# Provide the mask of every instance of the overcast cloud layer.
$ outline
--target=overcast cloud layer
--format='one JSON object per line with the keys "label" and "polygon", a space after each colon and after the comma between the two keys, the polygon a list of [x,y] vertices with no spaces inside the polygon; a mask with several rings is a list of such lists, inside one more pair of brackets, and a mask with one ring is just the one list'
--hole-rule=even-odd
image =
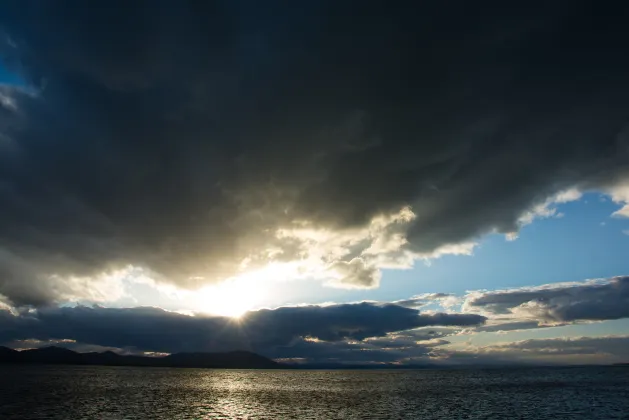
{"label": "overcast cloud layer", "polygon": [[358,303],[341,305],[288,307],[250,312],[241,321],[223,317],[191,316],[165,311],[159,308],[143,307],[122,309],[97,307],[50,308],[18,313],[0,309],[0,344],[20,340],[72,340],[82,343],[107,347],[124,348],[133,348],[139,351],[159,352],[251,350],[278,357],[276,348],[285,346],[294,347],[296,341],[313,340],[331,343],[385,336],[389,333],[425,327],[446,326],[464,327],[482,324],[486,318],[475,314],[451,314],[443,313],[421,314],[416,310],[391,304]]}
{"label": "overcast cloud layer", "polygon": [[157,280],[192,289],[271,262],[296,262],[296,273],[319,276],[340,287],[377,287],[380,267],[407,267],[415,257],[470,252],[474,238],[486,232],[516,232],[524,214],[557,193],[572,187],[614,191],[620,203],[628,167],[627,113],[629,102],[626,8],[624,2],[545,2],[538,8],[535,2],[451,1],[385,6],[384,2],[365,1],[359,5],[336,1],[296,2],[207,1],[44,1],[27,3],[7,0],[0,3],[1,52],[7,66],[24,77],[25,87],[0,86],[0,293],[15,305],[41,305],[90,292],[89,277],[128,265],[148,268]]}
{"label": "overcast cloud layer", "polygon": [[[396,302],[374,302],[286,307],[247,312],[240,320],[200,314],[193,316],[150,307],[124,308],[85,307],[53,307],[34,309],[16,308],[0,301],[0,345],[23,348],[57,345],[84,351],[100,351],[112,349],[119,352],[144,353],[167,353],[187,351],[218,351],[246,349],[286,362],[301,363],[354,363],[445,364],[560,363],[600,363],[623,362],[629,343],[627,335],[526,340],[514,342],[504,339],[497,343],[482,346],[483,339],[473,335],[557,327],[557,334],[562,334],[559,326],[628,318],[626,288],[629,276],[497,291],[476,291],[460,297],[442,293],[429,293]],[[437,310],[426,310],[429,305],[436,305]]]}

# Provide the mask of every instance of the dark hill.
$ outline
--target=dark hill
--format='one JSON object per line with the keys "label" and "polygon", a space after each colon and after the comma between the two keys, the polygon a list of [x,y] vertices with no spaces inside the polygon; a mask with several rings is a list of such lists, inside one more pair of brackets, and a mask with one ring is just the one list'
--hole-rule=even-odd
{"label": "dark hill", "polygon": [[61,347],[48,347],[37,349],[17,351],[4,347],[0,347],[0,363],[25,364],[50,364],[83,365],[130,366],[177,367],[210,368],[263,369],[281,368],[283,366],[269,359],[251,352],[239,351],[220,353],[179,353],[161,357],[152,357],[125,355],[120,355],[110,351],[101,353],[78,353]]}
{"label": "dark hill", "polygon": [[19,356],[19,352],[9,348],[0,346],[0,361],[4,361],[11,362],[15,361]]}
{"label": "dark hill", "polygon": [[170,355],[163,358],[165,363],[172,366],[193,367],[214,367],[237,368],[244,366],[252,366],[271,367],[279,365],[276,362],[254,353],[243,351],[235,351],[227,353],[213,353],[209,358],[207,353],[179,353]]}

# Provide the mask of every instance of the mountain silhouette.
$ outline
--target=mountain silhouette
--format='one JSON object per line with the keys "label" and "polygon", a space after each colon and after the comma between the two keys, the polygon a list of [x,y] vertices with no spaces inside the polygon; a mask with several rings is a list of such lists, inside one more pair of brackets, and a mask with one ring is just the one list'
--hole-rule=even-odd
{"label": "mountain silhouette", "polygon": [[122,355],[109,351],[104,352],[78,353],[68,349],[54,346],[27,350],[18,351],[5,347],[0,347],[0,363],[23,364],[49,364],[82,365],[129,366],[176,367],[207,368],[261,369],[271,369],[285,367],[272,360],[257,354],[245,351],[237,351],[221,353],[178,353],[160,357],[152,357],[129,355]]}

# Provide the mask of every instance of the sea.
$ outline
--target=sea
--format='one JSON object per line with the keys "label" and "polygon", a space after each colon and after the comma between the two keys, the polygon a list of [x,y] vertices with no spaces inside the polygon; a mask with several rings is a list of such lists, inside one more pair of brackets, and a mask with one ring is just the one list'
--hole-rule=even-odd
{"label": "sea", "polygon": [[422,370],[240,370],[79,366],[0,366],[0,419],[306,419],[629,419],[629,367],[514,368],[502,369]]}

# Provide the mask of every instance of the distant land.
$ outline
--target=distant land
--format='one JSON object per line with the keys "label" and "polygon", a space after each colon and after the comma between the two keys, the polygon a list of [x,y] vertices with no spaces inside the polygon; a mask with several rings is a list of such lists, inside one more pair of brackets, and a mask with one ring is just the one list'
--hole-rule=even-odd
{"label": "distant land", "polygon": [[[258,354],[246,351],[237,351],[218,353],[206,353],[202,352],[188,353],[177,353],[166,356],[148,357],[150,356],[121,355],[111,351],[99,352],[79,353],[65,348],[53,346],[20,351],[0,346],[0,364],[16,364],[89,365],[146,367],[218,368],[233,369],[293,369],[316,370],[386,370],[449,369],[472,369],[549,367],[560,368],[586,367],[589,365],[552,365],[548,366],[532,364],[478,365],[454,365],[450,366],[430,364],[415,364],[403,365],[391,363],[373,364],[316,363],[300,364],[279,363]],[[616,363],[608,366],[629,367],[629,363]]]}
{"label": "distant land", "polygon": [[215,368],[248,369],[275,369],[288,367],[262,356],[248,351],[237,351],[221,353],[178,353],[160,357],[152,357],[128,355],[120,355],[111,351],[103,352],[78,353],[68,349],[59,347],[48,347],[18,351],[5,347],[0,346],[0,364],[47,364],[80,365],[129,366],[164,367]]}

